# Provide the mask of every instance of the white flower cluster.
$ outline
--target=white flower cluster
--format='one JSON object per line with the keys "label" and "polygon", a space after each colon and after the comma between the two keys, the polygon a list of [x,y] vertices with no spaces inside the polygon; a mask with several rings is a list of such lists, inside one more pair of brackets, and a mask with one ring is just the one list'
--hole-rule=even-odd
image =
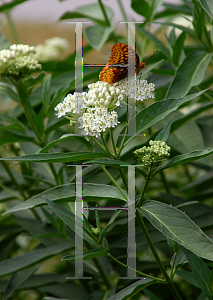
{"label": "white flower cluster", "polygon": [[66,50],[69,46],[69,44],[67,40],[63,38],[59,37],[54,37],[50,39],[48,39],[43,43],[45,44],[40,44],[36,46],[36,59],[40,61],[41,62],[45,62],[52,61],[60,59],[61,55],[65,49]]}
{"label": "white flower cluster", "polygon": [[[74,113],[81,113],[81,117],[79,117],[80,127],[84,129],[87,135],[98,137],[102,133],[110,128],[115,127],[118,123],[118,116],[114,109],[121,105],[121,100],[127,101],[128,96],[127,83],[114,84],[110,84],[102,81],[98,81],[98,82],[88,85],[89,90],[88,92],[69,94],[65,97],[63,102],[58,104],[55,108],[56,113],[57,111],[58,118],[64,116],[70,119],[72,126],[75,121]],[[137,98],[135,99],[142,101],[143,99],[152,98],[154,97],[154,84],[148,84],[145,80],[141,81],[137,80]],[[138,86],[140,82],[141,86]]]}
{"label": "white flower cluster", "polygon": [[108,112],[107,108],[103,107],[99,106],[101,107],[88,108],[86,113],[84,113],[82,117],[78,118],[81,125],[80,128],[85,130],[86,134],[86,135],[98,137],[102,133],[106,131],[108,129],[113,127],[113,128],[119,123],[118,118],[117,111],[116,113],[113,109],[111,112]]}
{"label": "white flower cluster", "polygon": [[169,157],[171,148],[168,146],[167,146],[165,142],[159,141],[154,141],[150,140],[149,143],[150,147],[147,147],[145,146],[141,148],[134,151],[133,153],[138,157],[139,161],[143,163],[145,165],[152,165],[152,164],[162,160]]}
{"label": "white flower cluster", "polygon": [[86,99],[82,96],[86,93],[75,93],[72,95],[73,94],[69,94],[65,97],[63,102],[58,104],[55,108],[55,111],[57,111],[58,118],[62,117],[60,116],[65,116],[66,114],[70,115],[69,113],[75,114],[75,113],[79,114],[81,111],[87,107],[86,104]]}
{"label": "white flower cluster", "polygon": [[125,90],[125,92],[128,88],[128,92],[131,98],[136,99],[136,101],[142,101],[150,98],[154,98],[155,96],[154,92],[155,90],[155,85],[152,83],[148,84],[147,81],[148,80],[143,80],[137,79],[136,81],[134,80],[128,80],[130,81],[125,80],[121,81],[122,82],[117,85],[119,86],[121,90]]}
{"label": "white flower cluster", "polygon": [[0,51],[0,75],[6,76],[8,77],[10,76],[15,77],[22,76],[27,73],[31,73],[37,70],[41,70],[41,66],[35,58],[35,50],[33,46],[26,45],[20,44],[15,44],[10,46],[10,51],[9,49]]}

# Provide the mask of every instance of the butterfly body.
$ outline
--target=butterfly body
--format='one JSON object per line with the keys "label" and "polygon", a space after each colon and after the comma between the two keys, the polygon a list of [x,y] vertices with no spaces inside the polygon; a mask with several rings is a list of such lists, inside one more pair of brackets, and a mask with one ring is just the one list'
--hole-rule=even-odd
{"label": "butterfly body", "polygon": [[127,44],[122,43],[118,43],[113,46],[111,50],[111,54],[109,60],[107,64],[100,73],[98,78],[102,81],[109,82],[107,83],[112,84],[124,79],[128,76],[132,77],[135,73],[135,69],[130,72],[130,74],[128,74],[128,67],[116,66],[113,65],[120,64],[128,64],[128,53],[131,62],[133,59],[136,64],[136,75],[137,73],[138,75],[141,70],[146,68],[146,64],[144,63],[140,63],[140,60],[138,55],[130,46],[129,48]]}

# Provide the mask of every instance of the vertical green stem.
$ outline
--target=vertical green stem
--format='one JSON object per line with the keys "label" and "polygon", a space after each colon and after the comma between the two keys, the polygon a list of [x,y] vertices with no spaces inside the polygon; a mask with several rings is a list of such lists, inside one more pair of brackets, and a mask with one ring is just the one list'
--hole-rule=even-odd
{"label": "vertical green stem", "polygon": [[19,40],[15,25],[14,24],[10,15],[10,11],[6,10],[5,13],[8,24],[13,38],[15,43],[18,44],[20,43]]}
{"label": "vertical green stem", "polygon": [[100,166],[105,173],[110,179],[113,183],[118,189],[124,197],[124,200],[125,198],[128,202],[128,198],[127,196],[120,187],[115,180],[110,174],[107,170],[103,165],[100,165]]}
{"label": "vertical green stem", "polygon": [[[98,0],[98,2],[100,6],[104,16],[106,23],[107,26],[110,26],[110,22],[108,17],[104,6],[101,0]],[[117,41],[117,39],[114,33],[112,33],[113,38],[116,43]]]}
{"label": "vertical green stem", "polygon": [[182,298],[177,290],[175,286],[169,277],[161,260],[156,250],[154,245],[148,232],[141,216],[140,215],[139,211],[136,211],[136,217],[139,224],[143,232],[151,250],[153,255],[155,258],[158,265],[166,280],[170,289],[176,300],[182,300]]}
{"label": "vertical green stem", "polygon": [[165,189],[167,193],[170,193],[169,185],[168,185],[165,175],[163,171],[161,171],[160,174],[162,181],[164,185]]}
{"label": "vertical green stem", "polygon": [[[120,9],[125,22],[127,22],[128,21],[126,13],[123,6],[121,2],[121,0],[117,0],[118,4]],[[128,26],[127,23],[126,26]]]}
{"label": "vertical green stem", "polygon": [[5,170],[13,183],[22,196],[24,201],[25,200],[27,199],[27,198],[24,193],[24,192],[19,184],[15,178],[7,163],[4,162],[6,161],[1,161],[2,164]]}
{"label": "vertical green stem", "polygon": [[146,188],[151,177],[151,167],[153,166],[149,166],[149,170],[146,178],[145,181],[141,194],[141,195],[137,204],[137,207],[140,207],[144,201],[145,200],[143,200],[146,189]]}

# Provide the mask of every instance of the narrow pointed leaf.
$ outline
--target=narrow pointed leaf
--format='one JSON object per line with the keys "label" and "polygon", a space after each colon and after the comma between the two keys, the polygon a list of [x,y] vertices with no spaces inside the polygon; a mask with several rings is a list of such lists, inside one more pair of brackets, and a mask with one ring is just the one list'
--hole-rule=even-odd
{"label": "narrow pointed leaf", "polygon": [[159,141],[166,142],[170,134],[170,131],[172,120],[171,118],[170,120],[166,125],[162,131],[160,131],[160,133],[156,136],[155,141]]}
{"label": "narrow pointed leaf", "polygon": [[208,0],[199,0],[200,3],[203,8],[209,16],[213,19],[213,2]]}
{"label": "narrow pointed leaf", "polygon": [[101,153],[81,152],[70,152],[66,153],[54,153],[34,154],[22,156],[0,158],[0,160],[11,161],[30,162],[41,162],[45,163],[62,162],[71,162],[80,160],[87,161],[87,160],[102,157],[106,157],[109,155],[105,153]]}
{"label": "narrow pointed leaf", "polygon": [[110,249],[101,249],[96,248],[96,249],[89,250],[76,255],[75,254],[71,255],[64,256],[62,259],[62,261],[78,261],[84,259],[82,260],[87,260],[95,258],[102,256],[106,256],[109,250]]}
{"label": "narrow pointed leaf", "polygon": [[[72,184],[67,184],[51,188],[19,204],[8,210],[5,214],[14,212],[35,207],[47,204],[43,197],[45,197],[54,202],[62,203],[65,202],[75,202],[75,183]],[[122,194],[118,189],[112,186],[101,184],[96,184],[84,183],[83,188],[83,193],[84,201],[99,201],[105,199],[112,199],[110,200],[117,199],[123,201],[127,201]]]}
{"label": "narrow pointed leaf", "polygon": [[80,141],[83,144],[89,149],[91,150],[93,147],[94,146],[83,137],[74,135],[75,134],[66,134],[60,137],[60,138],[53,141],[49,143],[43,148],[37,151],[37,154],[41,153],[45,153],[46,152],[58,143],[67,140],[72,140],[72,139]]}
{"label": "narrow pointed leaf", "polygon": [[162,165],[158,167],[153,171],[152,176],[152,177],[156,175],[159,172],[165,169],[182,164],[188,163],[202,158],[207,156],[213,153],[213,148],[208,148],[210,149],[202,150],[196,150],[191,152],[176,156],[169,161],[169,162]]}
{"label": "narrow pointed leaf", "polygon": [[205,90],[200,92],[191,94],[179,99],[169,99],[156,102],[145,108],[140,111],[136,116],[136,134],[135,134],[130,138],[126,141],[125,145],[137,136],[150,127],[163,119],[172,112],[176,110],[180,105],[201,95]]}
{"label": "narrow pointed leaf", "polygon": [[62,244],[56,245],[49,247],[34,250],[18,256],[9,259],[3,260],[5,261],[0,262],[0,276],[2,276],[16,272],[23,269],[31,266],[60,253],[68,250],[73,246],[71,243],[67,242]]}
{"label": "narrow pointed leaf", "polygon": [[19,286],[25,282],[37,269],[38,268],[37,266],[33,266],[33,267],[28,268],[13,274],[10,278],[7,284],[5,291],[3,295],[3,300],[7,300]]}
{"label": "narrow pointed leaf", "polygon": [[190,251],[181,246],[180,245],[180,250],[183,252],[187,259],[191,268],[193,274],[200,288],[203,292],[204,294],[210,298],[211,298],[212,294],[211,286],[209,281],[210,275],[210,271],[209,269],[203,261],[196,255]]}
{"label": "narrow pointed leaf", "polygon": [[184,97],[193,86],[195,86],[199,85],[202,81],[204,77],[207,68],[212,57],[212,54],[204,51],[194,51],[189,53],[177,70],[176,74],[169,88],[167,93],[166,98],[172,98],[176,99],[182,97]]}

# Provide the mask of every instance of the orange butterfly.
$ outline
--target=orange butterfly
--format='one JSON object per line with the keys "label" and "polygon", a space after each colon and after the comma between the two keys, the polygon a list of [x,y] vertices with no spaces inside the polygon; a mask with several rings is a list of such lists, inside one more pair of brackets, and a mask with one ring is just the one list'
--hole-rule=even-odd
{"label": "orange butterfly", "polygon": [[[128,45],[123,43],[117,43],[112,47],[111,54],[109,60],[107,64],[100,73],[98,78],[102,81],[109,82],[107,83],[112,84],[124,79],[129,75],[131,77],[135,75],[135,73],[131,74],[128,74],[128,72],[127,67],[121,67],[111,66],[111,67],[108,65],[123,64],[128,64]],[[146,64],[142,62],[141,64],[140,61],[138,54],[136,52],[136,75],[137,73],[138,75],[141,70],[146,68]],[[135,54],[134,50],[130,47],[129,56],[130,54],[130,59],[133,58],[135,62]]]}

